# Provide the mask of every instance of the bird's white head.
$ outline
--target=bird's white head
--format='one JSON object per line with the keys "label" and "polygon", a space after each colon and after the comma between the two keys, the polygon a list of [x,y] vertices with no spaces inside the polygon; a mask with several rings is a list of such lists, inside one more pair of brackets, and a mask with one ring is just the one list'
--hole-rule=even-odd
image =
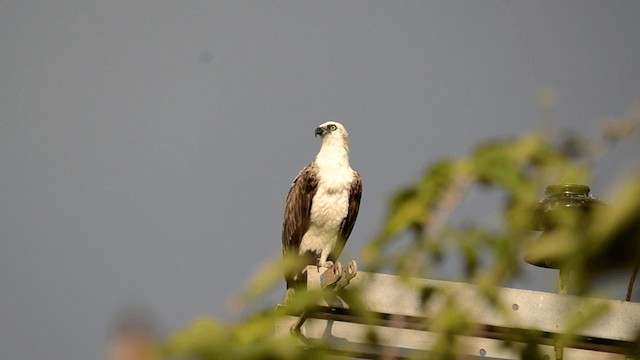
{"label": "bird's white head", "polygon": [[320,164],[331,164],[331,166],[344,166],[349,167],[348,153],[349,151],[349,137],[348,133],[343,125],[334,121],[330,121],[320,125],[315,131],[315,135],[322,137],[322,143],[321,148],[316,158],[316,162]]}
{"label": "bird's white head", "polygon": [[342,146],[348,149],[349,135],[345,127],[341,124],[337,122],[333,121],[329,121],[320,125],[315,131],[315,135],[321,137],[323,145],[335,145]]}

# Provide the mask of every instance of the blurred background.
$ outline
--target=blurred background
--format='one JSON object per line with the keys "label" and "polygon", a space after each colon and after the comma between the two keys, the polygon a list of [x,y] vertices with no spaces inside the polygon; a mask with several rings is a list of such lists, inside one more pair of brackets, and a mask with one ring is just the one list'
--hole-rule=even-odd
{"label": "blurred background", "polygon": [[[115,332],[129,330],[128,309],[133,305],[132,320],[143,314],[139,330],[162,333],[173,330],[202,313],[225,319],[234,318],[229,303],[257,270],[280,255],[280,229],[285,196],[294,177],[316,155],[320,141],[312,136],[317,125],[331,119],[344,123],[351,135],[351,164],[363,176],[364,188],[361,212],[343,257],[358,260],[364,243],[379,229],[390,193],[415,179],[429,163],[445,156],[463,156],[479,141],[535,130],[575,133],[595,140],[605,121],[629,115],[640,97],[640,2],[634,1],[381,1],[119,1],[69,0],[61,1],[0,1],[0,359],[102,359]],[[592,194],[603,199],[619,174],[638,168],[640,141],[636,138],[614,149],[596,166]],[[453,216],[458,221],[495,221],[499,198],[490,193],[474,192]],[[557,272],[531,267],[512,287],[555,292]],[[627,277],[603,285],[603,296],[623,298]],[[446,261],[433,276],[457,281],[460,277]]]}

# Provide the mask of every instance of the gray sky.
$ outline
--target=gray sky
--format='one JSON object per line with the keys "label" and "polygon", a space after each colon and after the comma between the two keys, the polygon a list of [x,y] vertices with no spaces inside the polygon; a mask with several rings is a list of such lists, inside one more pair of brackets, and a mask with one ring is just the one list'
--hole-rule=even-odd
{"label": "gray sky", "polygon": [[[593,137],[603,119],[624,116],[640,97],[640,2],[634,1],[376,1],[104,1],[70,0],[62,1],[0,1],[0,359],[100,359],[111,320],[123,305],[140,302],[154,311],[166,330],[182,325],[200,313],[225,317],[227,297],[240,290],[253,272],[279,254],[282,208],[288,187],[298,171],[312,160],[320,146],[312,134],[317,125],[330,119],[343,122],[351,134],[351,165],[364,176],[362,209],[346,252],[356,260],[364,242],[376,232],[392,191],[414,179],[430,161],[446,155],[463,155],[476,141],[540,128],[571,129]],[[637,168],[640,145],[636,142],[614,150],[597,169],[592,191],[600,196],[614,179],[613,174],[630,166]],[[552,292],[555,278],[552,271],[532,269],[518,286]],[[548,123],[536,97],[544,88],[554,88],[558,101]],[[482,193],[469,200],[478,203],[458,216],[487,217]],[[441,278],[456,278],[442,270]]]}

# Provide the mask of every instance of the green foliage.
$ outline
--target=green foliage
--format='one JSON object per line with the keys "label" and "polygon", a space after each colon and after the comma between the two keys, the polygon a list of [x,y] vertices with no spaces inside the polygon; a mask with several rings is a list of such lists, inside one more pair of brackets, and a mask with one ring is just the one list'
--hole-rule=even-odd
{"label": "green foliage", "polygon": [[[557,137],[537,132],[511,138],[488,141],[479,145],[467,156],[456,159],[440,159],[427,168],[415,182],[391,195],[387,216],[376,236],[363,249],[362,258],[365,271],[383,270],[404,276],[409,284],[412,277],[429,277],[431,266],[437,265],[445,249],[455,248],[466,281],[476,284],[483,299],[505,315],[507,307],[496,298],[496,288],[517,277],[522,271],[522,254],[526,252],[530,261],[550,260],[562,267],[571,268],[576,275],[573,289],[588,294],[594,261],[604,253],[631,254],[615,264],[626,265],[639,260],[640,249],[636,247],[627,248],[629,241],[620,243],[620,239],[640,239],[640,172],[627,174],[613,188],[609,202],[616,205],[599,208],[589,214],[569,212],[557,216],[556,226],[534,241],[538,234],[532,231],[537,223],[534,210],[547,185],[558,183],[590,184],[592,167],[615,142],[628,138],[640,122],[640,115],[635,115],[604,127],[602,139],[591,144],[575,136]],[[197,320],[172,336],[161,347],[161,356],[201,359],[279,359],[324,358],[330,355],[323,343],[302,342],[297,336],[274,336],[274,329],[279,319],[291,313],[313,310],[318,301],[331,295],[322,291],[296,292],[285,308],[268,309],[239,321],[222,322],[206,317]],[[458,298],[446,295],[446,305],[430,320],[429,327],[440,335],[430,355],[437,359],[454,358],[457,335],[472,331],[474,321]],[[488,190],[499,194],[503,201],[500,209],[501,221],[499,225],[468,221],[462,226],[451,221],[452,216],[469,192]],[[254,304],[266,292],[276,286],[282,286],[282,271],[293,264],[286,261],[276,261],[260,272],[235,303]],[[597,320],[607,309],[598,303],[572,319],[570,329],[577,331]],[[522,358],[541,358],[536,344],[542,334],[530,330],[520,335]],[[375,323],[376,317],[368,313],[365,304],[358,303],[358,288],[349,285],[341,294],[353,310]],[[417,289],[426,305],[441,290],[433,288]],[[372,330],[368,340],[375,343],[378,335]],[[570,341],[570,334],[557,341]]]}

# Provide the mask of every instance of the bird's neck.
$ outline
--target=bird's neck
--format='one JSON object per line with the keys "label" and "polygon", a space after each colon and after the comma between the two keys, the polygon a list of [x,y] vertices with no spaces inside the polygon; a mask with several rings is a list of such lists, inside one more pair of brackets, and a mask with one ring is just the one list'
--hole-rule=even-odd
{"label": "bird's neck", "polygon": [[316,157],[316,162],[320,167],[343,168],[350,169],[348,144],[344,142],[326,141],[322,145],[320,150]]}

